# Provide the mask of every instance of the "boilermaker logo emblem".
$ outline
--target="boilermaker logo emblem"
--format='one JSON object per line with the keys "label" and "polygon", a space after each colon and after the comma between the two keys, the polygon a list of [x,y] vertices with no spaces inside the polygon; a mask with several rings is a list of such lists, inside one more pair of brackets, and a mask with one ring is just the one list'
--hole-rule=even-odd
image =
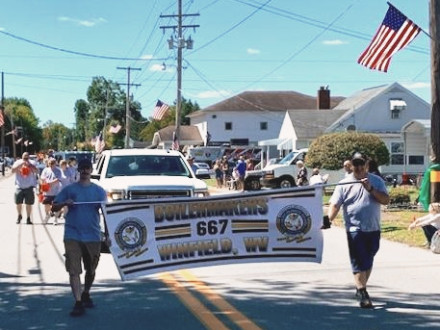
{"label": "boilermaker logo emblem", "polygon": [[120,248],[124,253],[118,256],[119,258],[124,257],[129,258],[134,256],[138,256],[144,253],[149,248],[144,248],[147,238],[147,230],[145,225],[139,218],[130,217],[125,219],[120,223],[116,229],[114,234],[116,242]]}
{"label": "boilermaker logo emblem", "polygon": [[311,238],[312,237],[303,237],[310,231],[311,225],[311,217],[309,213],[306,209],[301,206],[297,205],[290,205],[283,208],[278,214],[276,220],[276,224],[279,232],[285,236],[278,239],[279,240],[286,240],[286,242],[290,242],[294,241],[300,243]]}

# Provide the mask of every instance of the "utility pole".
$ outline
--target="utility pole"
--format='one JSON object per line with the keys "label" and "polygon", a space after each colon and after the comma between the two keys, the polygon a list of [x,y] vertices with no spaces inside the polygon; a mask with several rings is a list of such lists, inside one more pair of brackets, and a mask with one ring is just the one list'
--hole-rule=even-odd
{"label": "utility pole", "polygon": [[141,85],[139,84],[134,84],[130,83],[130,74],[132,70],[136,70],[140,72],[141,68],[123,67],[117,67],[117,69],[123,70],[127,70],[127,83],[125,84],[119,84],[122,85],[127,85],[126,104],[126,129],[125,144],[125,148],[129,148],[130,133],[131,129],[130,114],[130,86],[135,86],[137,87]]}
{"label": "utility pole", "polygon": [[182,75],[182,48],[193,49],[193,41],[190,36],[186,41],[183,36],[183,29],[190,28],[195,29],[201,26],[199,25],[183,25],[182,21],[184,17],[195,16],[199,16],[199,14],[182,14],[182,0],[178,0],[178,15],[160,15],[160,18],[177,18],[177,25],[164,26],[160,26],[164,33],[166,29],[173,29],[176,39],[173,38],[173,34],[168,41],[169,49],[177,48],[177,105],[176,103],[175,133],[178,139],[180,139],[180,125],[181,105]]}
{"label": "utility pole", "polygon": [[[439,40],[440,36],[440,0],[430,0],[430,4],[429,13],[430,19],[429,21],[431,41],[431,135],[432,157],[432,162],[435,164],[440,164],[440,80],[440,44]],[[431,202],[440,202],[440,171],[436,170],[432,170],[430,175],[431,189]]]}

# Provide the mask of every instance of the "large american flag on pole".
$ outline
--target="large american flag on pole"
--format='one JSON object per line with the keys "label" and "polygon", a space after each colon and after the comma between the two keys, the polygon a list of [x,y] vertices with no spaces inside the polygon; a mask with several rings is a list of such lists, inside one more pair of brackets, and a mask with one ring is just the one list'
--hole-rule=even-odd
{"label": "large american flag on pole", "polygon": [[368,68],[386,72],[390,63],[392,56],[401,49],[408,45],[419,33],[421,29],[393,6],[388,2],[389,8],[383,21],[370,44],[364,51],[358,59],[358,63]]}
{"label": "large american flag on pole", "polygon": [[168,111],[169,107],[166,103],[164,103],[160,100],[158,100],[154,109],[153,114],[153,119],[157,120],[161,120],[166,113]]}

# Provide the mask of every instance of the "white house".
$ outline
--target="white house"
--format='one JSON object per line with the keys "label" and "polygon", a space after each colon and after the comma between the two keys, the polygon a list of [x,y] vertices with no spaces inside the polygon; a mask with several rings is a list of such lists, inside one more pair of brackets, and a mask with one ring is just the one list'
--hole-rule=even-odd
{"label": "white house", "polygon": [[198,126],[201,136],[206,138],[209,132],[211,145],[220,145],[225,143],[234,144],[245,144],[251,146],[257,146],[258,142],[264,140],[277,139],[287,110],[307,110],[312,111],[318,108],[328,109],[337,105],[343,98],[341,97],[334,97],[330,98],[330,91],[322,87],[318,92],[318,96],[315,97],[292,91],[247,91],[210,106],[202,110],[189,114],[191,125]]}
{"label": "white house", "polygon": [[378,134],[390,150],[390,165],[381,167],[382,173],[403,173],[414,174],[423,172],[429,164],[429,155],[428,142],[425,131],[409,131],[403,135],[406,126],[415,120],[424,122],[430,119],[431,114],[430,105],[425,101],[398,83],[365,89],[358,92],[342,101],[332,110],[347,110],[342,116],[327,128],[326,132],[333,132],[351,130]]}

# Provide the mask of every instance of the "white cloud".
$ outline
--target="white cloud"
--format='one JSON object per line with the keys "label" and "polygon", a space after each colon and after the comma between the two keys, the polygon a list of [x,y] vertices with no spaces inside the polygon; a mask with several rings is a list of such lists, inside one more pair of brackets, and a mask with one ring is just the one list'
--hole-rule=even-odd
{"label": "white cloud", "polygon": [[5,31],[5,28],[1,27],[0,26],[0,31]]}
{"label": "white cloud", "polygon": [[252,55],[259,54],[260,54],[260,50],[251,48],[248,48],[247,51],[247,53]]}
{"label": "white cloud", "polygon": [[324,46],[325,45],[336,46],[346,44],[348,44],[348,42],[336,39],[337,40],[327,40],[323,41]]}
{"label": "white cloud", "polygon": [[196,95],[197,97],[202,99],[215,98],[228,96],[231,94],[230,92],[225,90],[220,90],[222,91],[207,91],[201,92]]}
{"label": "white cloud", "polygon": [[57,18],[59,19],[58,20],[62,22],[68,22],[81,26],[88,27],[92,27],[98,24],[108,22],[103,18],[96,18],[89,20],[82,20],[65,16],[61,16]]}
{"label": "white cloud", "polygon": [[153,55],[149,54],[144,54],[146,55],[143,55],[139,58],[142,60],[149,60],[153,59]]}
{"label": "white cloud", "polygon": [[409,89],[424,89],[432,87],[430,83],[422,82],[417,82],[413,83],[402,83],[403,86]]}
{"label": "white cloud", "polygon": [[150,66],[149,69],[151,71],[164,71],[164,69],[163,64],[154,64]]}

